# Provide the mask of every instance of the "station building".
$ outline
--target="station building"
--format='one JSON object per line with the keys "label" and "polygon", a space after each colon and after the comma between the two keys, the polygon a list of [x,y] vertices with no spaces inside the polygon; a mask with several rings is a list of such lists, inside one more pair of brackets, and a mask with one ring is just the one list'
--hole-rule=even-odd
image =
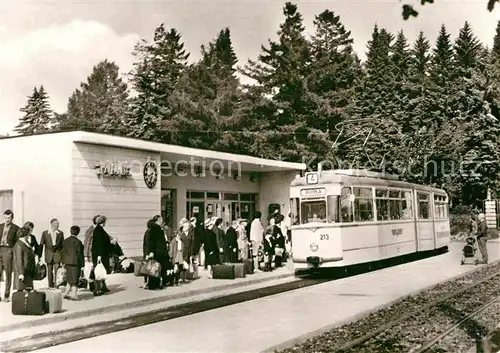
{"label": "station building", "polygon": [[289,213],[289,187],[292,180],[305,171],[306,165],[233,154],[204,150],[94,133],[77,131],[0,139],[0,210],[13,209],[16,223],[20,225],[29,220],[35,224],[34,234],[39,238],[42,231],[48,228],[50,219],[54,217],[60,219],[61,229],[66,233],[74,223],[82,228],[81,238],[95,214],[108,216],[107,229],[110,234],[118,237],[119,242],[127,256],[142,256],[142,242],[147,220],[156,214],[161,214],[169,226],[175,229],[180,219],[197,214],[202,218],[217,216],[223,218],[225,225],[238,218],[252,219],[257,210],[262,212],[264,225],[268,214],[277,208],[284,214]]}

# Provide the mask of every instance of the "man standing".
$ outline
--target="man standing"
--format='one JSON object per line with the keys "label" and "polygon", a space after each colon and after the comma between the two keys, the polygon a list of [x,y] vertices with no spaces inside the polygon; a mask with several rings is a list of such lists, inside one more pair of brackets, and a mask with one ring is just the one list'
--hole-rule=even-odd
{"label": "man standing", "polygon": [[487,238],[488,228],[486,222],[485,216],[482,212],[478,215],[478,219],[479,223],[477,227],[477,238],[478,246],[482,256],[482,261],[483,265],[488,263],[487,244]]}
{"label": "man standing", "polygon": [[3,271],[5,270],[5,280],[4,301],[9,301],[12,282],[13,262],[13,248],[17,240],[17,235],[19,227],[13,223],[14,213],[8,208],[4,213],[4,223],[0,224],[0,278]]}
{"label": "man standing", "polygon": [[44,252],[45,262],[47,266],[47,270],[48,284],[50,288],[55,288],[54,280],[61,263],[62,259],[62,250],[64,238],[63,232],[59,230],[59,221],[53,217],[50,222],[50,230],[45,230],[42,234],[40,245],[40,253]]}
{"label": "man standing", "polygon": [[261,220],[262,214],[258,210],[255,214],[254,220],[251,222],[250,229],[250,240],[252,243],[252,254],[254,262],[254,269],[259,269],[258,256],[258,250],[264,239],[264,229]]}
{"label": "man standing", "polygon": [[96,221],[99,216],[101,215],[97,215],[93,217],[92,221],[92,225],[86,230],[84,240],[84,254],[85,262],[91,262],[92,256],[91,254],[92,248],[93,233],[95,228],[97,224]]}

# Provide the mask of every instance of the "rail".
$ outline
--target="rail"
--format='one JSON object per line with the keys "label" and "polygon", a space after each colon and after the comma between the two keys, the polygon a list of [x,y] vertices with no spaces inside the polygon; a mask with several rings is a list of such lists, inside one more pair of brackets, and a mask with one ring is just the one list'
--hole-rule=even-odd
{"label": "rail", "polygon": [[[445,302],[455,298],[481,285],[486,283],[499,276],[500,272],[497,271],[493,274],[476,282],[421,307],[417,309],[403,314],[396,319],[385,324],[374,330],[332,351],[334,353],[346,352],[353,351],[355,347],[359,347],[370,340],[382,335],[398,325],[422,313],[445,304]],[[500,297],[497,292],[493,298],[483,305],[465,316],[458,322],[448,327],[442,332],[416,349],[412,350],[412,353],[421,353],[427,351],[444,337],[473,317],[484,311],[494,304],[500,302]],[[477,345],[482,348],[476,352],[487,353],[493,353],[496,351],[491,351],[488,339],[478,339]]]}

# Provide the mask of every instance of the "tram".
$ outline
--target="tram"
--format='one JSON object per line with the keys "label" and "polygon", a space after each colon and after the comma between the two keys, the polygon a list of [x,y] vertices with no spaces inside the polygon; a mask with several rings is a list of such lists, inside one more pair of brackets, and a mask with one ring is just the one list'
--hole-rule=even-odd
{"label": "tram", "polygon": [[449,206],[447,193],[443,190],[431,187],[404,182],[394,175],[366,170],[335,170],[323,171],[319,168],[319,172],[310,172],[292,181],[290,188],[292,226],[293,262],[296,271],[316,268],[341,267],[387,259],[424,251],[446,250],[450,240]]}

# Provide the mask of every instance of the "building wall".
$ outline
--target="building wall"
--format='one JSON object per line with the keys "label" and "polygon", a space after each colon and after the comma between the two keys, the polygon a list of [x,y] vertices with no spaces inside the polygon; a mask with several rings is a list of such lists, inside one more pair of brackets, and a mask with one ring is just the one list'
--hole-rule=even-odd
{"label": "building wall", "polygon": [[234,193],[240,192],[247,193],[259,193],[259,181],[251,181],[249,175],[243,172],[240,180],[236,180],[228,175],[224,175],[222,179],[218,179],[214,176],[207,172],[198,177],[194,176],[189,173],[185,176],[173,175],[173,173],[167,172],[162,177],[162,189],[176,189],[176,214],[173,215],[177,225],[181,218],[186,217],[186,190],[223,192]]}
{"label": "building wall", "polygon": [[[156,214],[160,213],[161,187],[160,177],[154,189],[149,189],[146,185],[143,178],[143,167],[148,159],[155,162],[159,168],[160,153],[81,143],[74,143],[72,150],[73,180],[72,185],[73,198],[71,209],[73,213],[73,222],[81,227],[83,233],[90,224],[93,217],[97,214],[105,215],[108,219],[106,228],[110,235],[117,236],[120,244],[126,256],[142,256],[142,244],[147,220]],[[132,164],[132,176],[126,179],[97,177],[95,167],[101,162],[127,162]]]}
{"label": "building wall", "polygon": [[59,219],[62,232],[69,232],[72,218],[72,210],[69,206],[71,199],[71,181],[72,177],[71,164],[71,142],[67,135],[52,134],[0,140],[0,190],[13,190],[13,210],[16,224],[21,225],[26,221],[32,221],[35,226],[34,233],[40,241],[42,231],[48,228],[50,219],[54,217]]}
{"label": "building wall", "polygon": [[281,213],[286,216],[290,211],[290,184],[295,178],[298,172],[296,171],[285,171],[281,172],[272,172],[264,173],[264,177],[260,182],[259,205],[259,209],[262,214],[262,222],[267,225],[268,208],[269,204],[274,203],[280,204],[281,208]]}

